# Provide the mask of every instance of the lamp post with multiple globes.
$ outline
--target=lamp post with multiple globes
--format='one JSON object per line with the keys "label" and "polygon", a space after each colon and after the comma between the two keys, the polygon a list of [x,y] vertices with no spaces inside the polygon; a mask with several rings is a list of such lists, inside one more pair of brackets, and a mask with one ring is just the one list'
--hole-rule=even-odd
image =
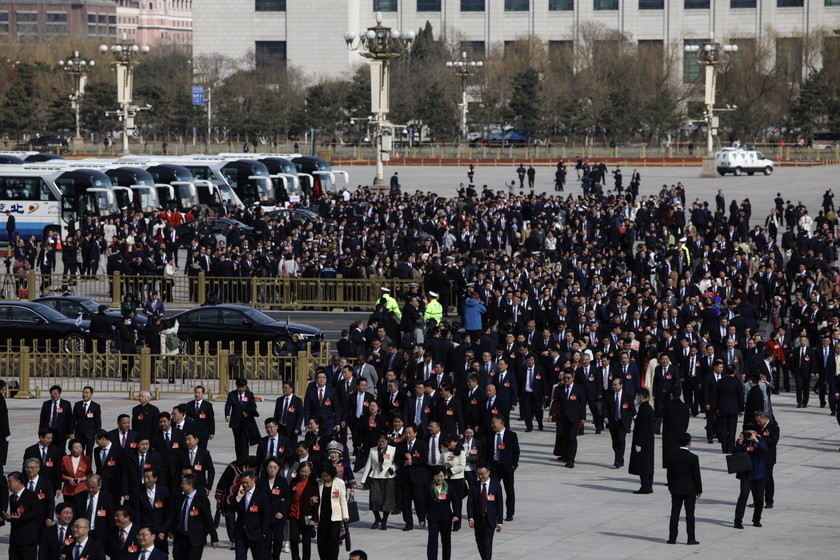
{"label": "lamp post with multiple globes", "polygon": [[467,93],[468,79],[474,75],[478,69],[483,67],[483,61],[472,61],[465,50],[461,54],[460,59],[446,62],[446,67],[453,69],[456,75],[461,77],[461,92],[462,96],[460,133],[461,131],[462,142],[466,142],[468,138],[467,116],[468,112],[468,102]]}
{"label": "lamp post with multiple globes", "polygon": [[139,108],[132,105],[133,91],[133,77],[134,67],[139,63],[138,59],[141,54],[146,55],[150,50],[148,46],[140,46],[128,42],[127,35],[123,33],[121,42],[111,46],[101,45],[99,50],[104,53],[110,51],[113,56],[117,73],[118,101],[121,109],[117,112],[108,112],[108,114],[119,114],[122,124],[122,154],[129,154],[128,137],[134,130],[134,118]]}
{"label": "lamp post with multiple globes", "polygon": [[95,66],[95,60],[87,60],[81,57],[78,51],[74,51],[73,55],[66,60],[61,60],[57,63],[64,71],[73,76],[74,82],[73,94],[70,96],[71,106],[75,113],[75,136],[73,140],[74,151],[80,151],[83,147],[83,140],[80,130],[80,113],[81,99],[84,93],[87,79],[87,70]]}

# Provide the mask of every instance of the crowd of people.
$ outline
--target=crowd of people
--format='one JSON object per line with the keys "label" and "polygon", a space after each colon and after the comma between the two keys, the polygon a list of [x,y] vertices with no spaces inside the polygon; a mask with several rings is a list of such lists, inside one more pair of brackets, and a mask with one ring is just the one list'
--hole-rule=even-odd
{"label": "crowd of people", "polygon": [[[734,526],[742,529],[749,493],[753,496],[753,525],[760,526],[763,509],[774,504],[773,465],[780,431],[773,418],[772,395],[796,390],[797,407],[807,408],[812,394],[836,417],[840,360],[840,274],[835,266],[837,218],[829,189],[813,222],[805,206],[777,197],[771,215],[755,224],[749,200],[727,205],[722,191],[712,203],[689,200],[684,185],[663,185],[658,193],[628,197],[601,184],[606,174],[590,174],[587,195],[512,194],[466,184],[452,199],[421,192],[378,196],[363,188],[318,201],[319,218],[300,224],[262,218],[260,209],[235,209],[233,215],[259,232],[254,248],[233,227],[223,238],[198,234],[185,265],[223,276],[252,275],[259,273],[241,263],[261,259],[261,274],[328,278],[401,278],[414,281],[404,294],[384,289],[371,316],[346,328],[328,365],[318,368],[302,399],[287,381],[260,436],[256,398],[239,378],[223,412],[235,439],[234,458],[217,480],[209,448],[215,433],[214,408],[197,386],[194,401],[160,412],[141,394],[140,403],[109,432],[103,429],[91,388],[72,406],[55,386],[40,415],[39,441],[25,452],[25,471],[8,475],[13,496],[30,504],[10,509],[13,558],[33,558],[32,531],[57,544],[60,527],[73,535],[62,550],[68,558],[82,542],[113,557],[125,548],[141,560],[164,558],[172,537],[174,558],[198,558],[206,538],[219,545],[209,497],[215,498],[237,555],[310,557],[313,526],[318,525],[318,557],[337,559],[339,545],[348,540],[356,490],[367,488],[374,529],[388,530],[391,515],[401,515],[405,532],[428,525],[429,558],[451,556],[451,535],[467,520],[482,559],[492,558],[493,535],[516,515],[515,475],[520,459],[520,436],[556,424],[555,456],[569,469],[576,468],[578,440],[585,430],[609,431],[614,455],[604,462],[624,469],[626,436],[632,435],[628,472],[640,477],[639,495],[653,492],[657,433],[677,516],[683,505],[689,515],[689,544],[694,544],[693,499],[703,491],[687,451],[689,418],[704,415],[703,439],[726,453],[747,453],[750,470],[743,470]],[[148,234],[108,246],[113,255],[173,262],[178,254],[168,249],[166,225],[134,215],[120,229]],[[521,435],[510,427],[518,419],[525,424]],[[673,515],[669,543],[677,538]],[[637,190],[642,176],[632,173]]]}

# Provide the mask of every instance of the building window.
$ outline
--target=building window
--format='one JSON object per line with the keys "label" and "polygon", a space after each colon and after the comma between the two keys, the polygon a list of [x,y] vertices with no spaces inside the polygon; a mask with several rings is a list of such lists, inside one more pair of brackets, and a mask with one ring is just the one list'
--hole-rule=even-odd
{"label": "building window", "polygon": [[710,0],[684,0],[684,9],[689,10],[710,9]]}
{"label": "building window", "polygon": [[799,82],[802,77],[803,45],[801,38],[781,38],[776,40],[776,71],[779,77],[783,78],[791,82]]}
{"label": "building window", "polygon": [[804,7],[804,0],[777,0],[777,8],[800,8]]}
{"label": "building window", "polygon": [[574,11],[574,0],[549,0],[549,5],[548,7],[549,11]]}
{"label": "building window", "polygon": [[441,0],[417,0],[416,11],[419,12],[441,12]]}
{"label": "building window", "polygon": [[530,0],[504,0],[504,11],[509,12],[525,11],[529,11],[529,6]]}
{"label": "building window", "polygon": [[373,12],[398,12],[398,0],[373,0]]}
{"label": "building window", "polygon": [[461,41],[460,46],[460,51],[466,51],[472,59],[484,58],[486,53],[485,52],[485,41]]}
{"label": "building window", "polygon": [[[702,74],[702,64],[699,63],[701,52],[687,52],[683,51],[683,83],[693,83],[697,81]],[[708,42],[706,39],[696,39],[694,40],[684,40],[684,46],[689,46],[698,45],[702,51],[702,46]]]}
{"label": "building window", "polygon": [[744,8],[749,9],[755,9],[757,4],[756,0],[730,0],[730,9],[740,9]]}
{"label": "building window", "polygon": [[840,6],[840,0],[824,0],[824,5],[827,7],[835,7]]}
{"label": "building window", "polygon": [[38,16],[37,12],[16,12],[16,27],[18,36],[38,36]]}
{"label": "building window", "polygon": [[549,41],[548,46],[549,62],[552,67],[559,69],[560,74],[564,76],[572,76],[574,68],[574,41]]}
{"label": "building window", "polygon": [[5,12],[0,12],[0,33],[7,34],[9,33],[9,13],[4,11]]}
{"label": "building window", "polygon": [[67,12],[46,12],[46,23],[45,30],[47,35],[66,35],[68,30],[67,23]]}
{"label": "building window", "polygon": [[88,35],[96,37],[98,33],[97,18],[95,14],[87,14],[88,30]]}
{"label": "building window", "polygon": [[461,12],[485,12],[485,0],[461,0]]}
{"label": "building window", "polygon": [[255,11],[260,12],[286,12],[286,0],[256,0],[255,7]]}
{"label": "building window", "polygon": [[597,11],[618,10],[618,0],[594,0],[593,9]]}
{"label": "building window", "polygon": [[639,0],[639,10],[664,10],[664,0]]}
{"label": "building window", "polygon": [[287,55],[286,41],[255,41],[255,65],[257,70],[277,70],[285,68]]}

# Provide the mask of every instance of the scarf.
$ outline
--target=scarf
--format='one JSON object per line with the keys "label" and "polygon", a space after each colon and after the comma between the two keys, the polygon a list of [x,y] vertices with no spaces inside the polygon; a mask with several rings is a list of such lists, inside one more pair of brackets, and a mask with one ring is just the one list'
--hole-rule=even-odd
{"label": "scarf", "polygon": [[438,490],[437,486],[433,481],[432,486],[432,490],[435,501],[441,501],[439,497],[441,495],[448,495],[448,482],[444,481],[440,490]]}

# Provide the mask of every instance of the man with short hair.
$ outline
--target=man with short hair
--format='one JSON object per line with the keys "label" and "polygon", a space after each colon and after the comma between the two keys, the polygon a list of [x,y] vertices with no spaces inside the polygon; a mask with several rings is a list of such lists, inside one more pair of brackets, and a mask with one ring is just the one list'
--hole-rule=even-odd
{"label": "man with short hair", "polygon": [[38,429],[38,443],[31,446],[26,449],[23,455],[23,466],[25,469],[25,461],[30,458],[38,458],[40,462],[40,476],[44,477],[52,482],[54,488],[58,488],[61,482],[60,476],[62,459],[64,455],[63,450],[53,443],[53,430],[48,427],[44,427]]}
{"label": "man with short hair", "polygon": [[49,390],[50,398],[42,404],[40,416],[39,429],[44,428],[52,428],[56,445],[63,448],[67,440],[73,432],[73,421],[72,406],[69,400],[61,398],[62,388],[58,385],[52,385]]}
{"label": "man with short hair", "polygon": [[612,388],[605,401],[605,410],[604,421],[610,432],[612,447],[614,454],[614,462],[613,467],[617,469],[624,466],[624,460],[626,440],[626,435],[631,431],[633,419],[636,413],[634,400],[624,388],[624,378],[617,377],[612,380]]}
{"label": "man with short hair", "polygon": [[66,544],[62,551],[60,556],[66,560],[74,560],[83,558],[89,560],[106,560],[106,555],[102,543],[94,539],[91,534],[90,523],[86,518],[77,518],[74,522],[71,528],[72,534],[72,542]]}
{"label": "man with short hair", "polygon": [[492,474],[494,478],[503,482],[506,498],[505,508],[507,513],[504,521],[513,521],[515,510],[514,472],[518,467],[520,455],[520,449],[517,435],[511,430],[506,427],[504,415],[496,414],[492,416],[491,424],[492,432],[486,436],[485,445],[486,461],[492,465]]}
{"label": "man with short hair", "polygon": [[131,510],[126,507],[118,507],[114,513],[114,526],[109,527],[104,543],[106,553],[111,560],[130,560],[136,557],[139,547],[137,538],[138,526],[133,522]]}
{"label": "man with short hair", "polygon": [[138,543],[138,552],[132,558],[132,560],[168,560],[168,554],[155,546],[156,536],[153,531],[154,525],[148,524],[139,524],[139,528],[136,535]]}
{"label": "man with short hair", "polygon": [[237,458],[249,455],[250,446],[259,440],[259,434],[255,419],[259,415],[254,395],[248,388],[247,380],[238,377],[235,382],[236,389],[228,393],[224,411],[226,420],[233,433],[234,439],[235,454]]}
{"label": "man with short hair", "polygon": [[239,560],[247,560],[247,550],[251,549],[253,560],[264,560],[266,539],[269,533],[269,525],[273,510],[268,495],[262,490],[255,488],[257,474],[253,471],[247,471],[240,477],[241,483],[232,508],[235,513],[235,526],[234,530],[236,551],[235,558]]}
{"label": "man with short hair", "polygon": [[181,493],[171,510],[165,526],[169,535],[174,536],[173,557],[178,560],[201,560],[208,534],[213,548],[218,548],[219,541],[208,498],[205,493],[197,490],[195,475],[187,474],[182,477],[181,484]]}
{"label": "man with short hair", "polygon": [[190,469],[194,474],[194,484],[195,488],[204,490],[205,495],[209,495],[215,476],[215,469],[209,451],[198,447],[198,436],[194,433],[188,432],[185,436],[185,442],[186,446],[181,453],[181,457],[178,471],[179,475],[185,469]]}
{"label": "man with short hair", "polygon": [[126,414],[119,414],[117,421],[118,427],[110,431],[108,435],[113,445],[117,446],[126,452],[137,447],[136,441],[139,433],[130,428],[130,416]]}
{"label": "man with short hair", "polygon": [[102,481],[99,475],[93,474],[86,479],[86,491],[76,495],[75,502],[76,518],[85,518],[90,522],[88,527],[91,538],[101,543],[104,542],[108,529],[114,521],[113,516],[116,504],[108,493],[102,491]]}
{"label": "man with short hair", "polygon": [[396,452],[395,463],[398,468],[398,483],[401,488],[403,517],[405,524],[403,531],[413,530],[412,505],[413,500],[418,519],[425,519],[425,494],[427,479],[426,469],[428,450],[426,444],[417,437],[417,427],[413,424],[407,424],[404,429],[404,437],[396,446]]}
{"label": "man with short hair", "polygon": [[501,532],[504,515],[503,495],[501,486],[498,480],[491,479],[491,466],[486,463],[480,463],[476,468],[477,482],[471,486],[468,492],[467,513],[470,527],[475,530],[475,538],[481,560],[492,560],[493,532]]}
{"label": "man with short hair", "polygon": [[[164,484],[158,484],[159,474],[153,469],[147,469],[144,473],[144,485],[143,492],[139,494],[135,507],[137,524],[142,527],[144,523],[156,528],[163,528],[171,505],[170,500],[170,492]],[[166,539],[160,539],[157,545],[160,550],[168,553],[168,547]]]}
{"label": "man with short hair", "polygon": [[74,542],[72,535],[71,524],[74,518],[74,512],[72,504],[68,502],[60,502],[53,510],[56,519],[56,523],[46,529],[42,535],[39,547],[39,552],[38,556],[39,560],[59,560],[59,555],[65,546]]}
{"label": "man with short hair", "polygon": [[138,395],[138,405],[133,407],[131,417],[131,425],[133,430],[139,435],[145,435],[151,437],[153,432],[157,430],[157,419],[160,412],[158,408],[150,403],[151,395],[148,391],[140,391]]}
{"label": "man with short hair", "polygon": [[26,477],[16,470],[8,475],[9,501],[9,510],[2,513],[4,520],[10,523],[9,546],[9,560],[35,560],[37,552],[40,530],[43,526],[42,522],[44,515],[35,493],[26,489]]}
{"label": "man with short hair", "polygon": [[686,513],[687,545],[695,545],[699,544],[695,537],[695,519],[694,514],[696,501],[702,495],[702,482],[698,457],[690,452],[691,442],[691,436],[687,432],[678,436],[679,449],[669,456],[667,467],[667,483],[671,497],[672,504],[669,528],[668,544],[676,544],[680,512],[684,504]]}
{"label": "man with short hair", "polygon": [[296,444],[301,432],[301,428],[303,416],[303,402],[298,396],[294,394],[294,387],[291,381],[285,380],[282,385],[283,395],[276,400],[273,418],[277,419],[278,425],[278,431],[289,439],[292,444]]}
{"label": "man with short hair", "polygon": [[126,453],[123,465],[123,496],[125,503],[129,503],[132,507],[136,507],[136,500],[144,493],[145,479],[145,471],[150,468],[158,472],[163,472],[165,468],[161,454],[155,450],[151,449],[149,438],[145,436],[140,436],[137,442],[137,448]]}
{"label": "man with short hair", "polygon": [[24,464],[24,473],[27,478],[26,483],[26,488],[32,492],[38,501],[39,507],[43,515],[43,520],[39,525],[39,532],[52,525],[52,516],[55,505],[55,492],[54,487],[51,481],[45,477],[39,475],[40,467],[40,459],[33,457],[26,460]]}
{"label": "man with short hair", "polygon": [[206,397],[206,389],[201,385],[197,385],[194,389],[194,400],[190,402],[186,403],[186,409],[185,413],[187,417],[192,419],[194,424],[198,429],[199,439],[199,448],[206,449],[209,441],[215,438],[215,418],[213,404]]}
{"label": "man with short hair", "polygon": [[272,417],[266,419],[264,423],[265,427],[266,436],[261,439],[257,448],[257,460],[262,465],[266,459],[270,457],[282,458],[285,452],[292,449],[292,444],[286,436],[279,433],[279,427],[276,419]]}
{"label": "man with short hair", "polygon": [[82,400],[75,403],[73,410],[73,419],[74,427],[72,436],[79,440],[83,445],[84,451],[87,455],[91,456],[95,442],[95,435],[101,428],[101,409],[99,404],[92,400],[94,389],[90,386],[84,386],[82,393]]}

